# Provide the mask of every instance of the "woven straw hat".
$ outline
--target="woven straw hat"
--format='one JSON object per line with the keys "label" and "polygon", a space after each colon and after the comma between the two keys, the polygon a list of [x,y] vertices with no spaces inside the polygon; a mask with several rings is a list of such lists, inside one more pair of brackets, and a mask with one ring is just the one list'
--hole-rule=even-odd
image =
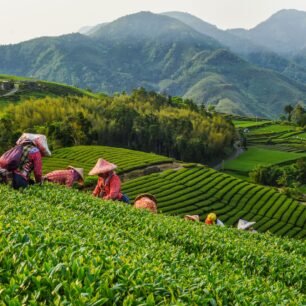
{"label": "woven straw hat", "polygon": [[143,193],[145,194],[141,194],[136,197],[134,201],[135,202],[140,199],[144,197],[146,197],[150,199],[157,204],[157,200],[154,195],[153,195],[149,193]]}
{"label": "woven straw hat", "polygon": [[156,202],[150,197],[144,196],[137,199],[134,204],[134,208],[141,209],[145,209],[151,211],[153,213],[157,213],[157,207]]}
{"label": "woven straw hat", "polygon": [[83,181],[84,181],[84,169],[82,168],[77,168],[72,166],[68,166],[67,169],[72,169],[74,170],[79,174]]}
{"label": "woven straw hat", "polygon": [[94,175],[98,175],[100,174],[109,172],[117,168],[117,166],[116,165],[109,162],[101,158],[99,158],[96,164],[89,173],[89,175],[94,176]]}

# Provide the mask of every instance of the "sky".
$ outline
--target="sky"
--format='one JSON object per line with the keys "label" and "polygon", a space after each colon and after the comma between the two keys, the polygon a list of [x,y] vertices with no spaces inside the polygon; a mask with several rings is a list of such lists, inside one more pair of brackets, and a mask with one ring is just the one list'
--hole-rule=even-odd
{"label": "sky", "polygon": [[157,13],[169,11],[181,11],[190,13],[204,20],[217,26],[222,29],[235,28],[244,28],[248,29],[267,19],[274,13],[282,9],[287,9],[291,8],[306,11],[306,0],[188,0],[0,0],[0,45],[20,42],[42,36],[54,36],[76,32],[83,26],[90,26],[114,20],[122,16],[142,11],[149,11]]}

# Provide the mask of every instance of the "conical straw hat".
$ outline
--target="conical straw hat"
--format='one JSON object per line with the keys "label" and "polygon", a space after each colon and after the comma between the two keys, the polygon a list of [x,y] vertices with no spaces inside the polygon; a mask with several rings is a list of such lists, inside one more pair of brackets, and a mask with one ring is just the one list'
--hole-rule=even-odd
{"label": "conical straw hat", "polygon": [[94,175],[98,175],[104,173],[109,172],[117,168],[117,166],[116,165],[109,162],[101,158],[99,158],[95,166],[93,168],[89,173],[89,175],[93,176]]}
{"label": "conical straw hat", "polygon": [[140,199],[146,197],[150,199],[156,203],[157,203],[157,201],[154,195],[153,195],[149,193],[143,193],[145,194],[141,194],[136,197],[134,201],[135,202]]}
{"label": "conical straw hat", "polygon": [[72,166],[68,166],[67,169],[72,169],[76,171],[80,176],[82,179],[83,181],[84,179],[84,169],[82,168],[77,168]]}

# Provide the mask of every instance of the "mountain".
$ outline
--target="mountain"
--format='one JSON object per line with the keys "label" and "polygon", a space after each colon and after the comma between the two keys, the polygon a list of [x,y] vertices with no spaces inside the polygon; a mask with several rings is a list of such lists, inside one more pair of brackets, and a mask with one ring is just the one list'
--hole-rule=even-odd
{"label": "mountain", "polygon": [[251,63],[261,67],[271,69],[301,83],[306,84],[306,66],[301,66],[296,62],[269,50],[266,46],[259,46],[256,41],[253,41],[246,36],[240,35],[243,37],[237,36],[233,33],[219,29],[215,26],[204,21],[203,20],[188,13],[180,12],[167,12],[162,14],[164,15],[178,19],[199,32],[212,37],[231,50]]}
{"label": "mountain", "polygon": [[261,50],[262,48],[257,46],[249,40],[239,37],[226,31],[224,31],[211,24],[206,22],[199,18],[188,13],[182,12],[166,12],[161,14],[177,19],[181,21],[197,31],[201,33],[209,36],[215,39],[225,46],[229,47],[232,51],[236,53],[243,54],[260,49]]}
{"label": "mountain", "polygon": [[102,23],[94,26],[85,26],[80,28],[77,32],[81,34],[87,35],[91,35],[91,34],[107,24],[109,23]]}
{"label": "mountain", "polygon": [[275,117],[282,113],[283,106],[289,103],[294,104],[301,100],[306,100],[306,87],[280,74],[253,65],[226,49],[216,40],[193,29],[184,23],[169,16],[153,14],[148,12],[142,12],[120,18],[99,28],[89,35],[71,34],[58,37],[44,37],[18,44],[0,47],[0,73],[20,75],[60,82],[111,94],[120,91],[131,92],[134,88],[141,87],[165,93],[172,96],[179,95],[192,98],[198,103],[215,104],[218,110],[244,115],[254,115]]}
{"label": "mountain", "polygon": [[91,33],[91,37],[101,40],[121,41],[136,40],[141,41],[146,39],[150,40],[161,39],[162,41],[175,42],[184,41],[193,42],[196,40],[199,42],[204,43],[206,48],[215,48],[220,47],[220,44],[209,36],[198,33],[184,23],[176,19],[148,12],[141,12],[135,14],[124,16],[111,23],[109,23],[104,26],[99,28]]}
{"label": "mountain", "polygon": [[233,29],[228,31],[229,33],[241,38],[250,40],[255,44],[265,47],[281,55],[286,55],[286,56],[297,53],[302,49],[306,47],[306,12],[290,9],[288,10],[282,10],[276,13],[269,18],[252,29],[248,30],[242,29]]}

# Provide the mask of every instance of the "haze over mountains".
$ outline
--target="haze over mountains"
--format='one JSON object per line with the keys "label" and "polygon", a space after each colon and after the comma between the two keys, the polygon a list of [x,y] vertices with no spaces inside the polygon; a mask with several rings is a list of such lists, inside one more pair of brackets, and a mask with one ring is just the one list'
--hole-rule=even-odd
{"label": "haze over mountains", "polygon": [[[82,29],[82,34],[78,33],[50,38],[44,37],[17,44],[0,47],[0,73],[29,76],[36,78],[61,82],[111,94],[115,92],[130,91],[139,86],[171,95],[180,95],[191,98],[199,103],[214,104],[219,111],[243,114],[275,117],[282,113],[284,105],[306,101],[306,48],[306,27],[301,26],[306,20],[306,13],[289,10],[274,14],[270,19],[251,30],[235,30],[223,31],[187,13],[172,12],[163,14],[155,14],[148,12],[143,12],[126,16],[112,22]],[[283,25],[288,15],[291,32],[300,30],[296,35],[299,39],[292,38],[290,30]],[[278,34],[273,37],[275,30]]]}

